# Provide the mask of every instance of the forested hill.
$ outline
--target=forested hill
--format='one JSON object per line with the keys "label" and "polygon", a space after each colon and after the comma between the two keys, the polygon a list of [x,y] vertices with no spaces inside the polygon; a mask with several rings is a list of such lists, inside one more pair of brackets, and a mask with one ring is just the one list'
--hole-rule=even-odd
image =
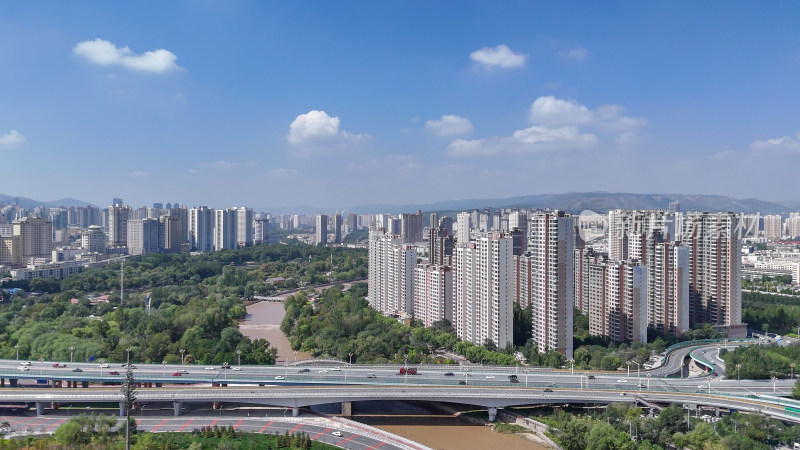
{"label": "forested hill", "polygon": [[[0,305],[0,358],[15,358],[18,344],[21,358],[70,359],[69,347],[75,347],[74,359],[85,360],[92,356],[110,361],[125,361],[125,348],[132,347],[132,360],[152,362],[180,362],[180,349],[185,349],[187,362],[216,363],[236,360],[236,350],[241,350],[242,364],[273,364],[275,352],[265,340],[251,341],[238,332],[238,323],[246,314],[242,298],[310,284],[364,277],[367,272],[367,252],[361,249],[323,248],[300,245],[261,245],[237,250],[229,250],[194,256],[183,254],[151,254],[127,259],[124,267],[126,292],[124,301],[119,302],[119,263],[88,270],[61,280],[35,280],[26,288],[43,294],[39,296],[16,295]],[[144,292],[152,293],[151,314],[147,314],[144,307]],[[276,285],[266,280],[280,277],[287,281]],[[107,294],[109,303],[92,300]]]}

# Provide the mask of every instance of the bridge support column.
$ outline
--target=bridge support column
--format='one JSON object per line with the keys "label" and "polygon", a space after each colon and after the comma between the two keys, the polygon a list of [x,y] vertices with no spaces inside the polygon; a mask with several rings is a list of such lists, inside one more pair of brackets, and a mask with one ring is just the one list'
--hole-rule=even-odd
{"label": "bridge support column", "polygon": [[352,416],[352,402],[342,402],[341,405],[341,415],[344,416],[348,416],[346,417]]}
{"label": "bridge support column", "polygon": [[155,383],[155,387],[158,388],[162,387],[164,385],[161,383]]}
{"label": "bridge support column", "polygon": [[715,415],[718,419],[720,416],[720,409],[719,407],[715,407]]}
{"label": "bridge support column", "polygon": [[4,388],[5,386],[5,378],[0,378],[0,388]]}
{"label": "bridge support column", "polygon": [[126,407],[124,402],[119,402],[119,416],[121,417],[125,417],[126,415]]}
{"label": "bridge support column", "polygon": [[174,416],[180,416],[182,413],[182,402],[175,401],[173,402]]}
{"label": "bridge support column", "polygon": [[212,403],[212,410],[216,410],[219,409],[220,405],[220,403],[215,401],[215,402]]}
{"label": "bridge support column", "polygon": [[489,407],[488,410],[489,421],[492,422],[493,422],[496,420],[497,410],[499,408],[493,407]]}
{"label": "bridge support column", "polygon": [[14,388],[17,387],[18,383],[18,379],[9,379],[10,385],[10,387]]}
{"label": "bridge support column", "polygon": [[44,415],[44,403],[42,402],[36,402],[35,404],[37,417],[38,416]]}
{"label": "bridge support column", "polygon": [[82,388],[88,388],[89,386],[89,381],[82,381]]}
{"label": "bridge support column", "polygon": [[292,416],[296,417],[299,416],[300,410],[300,408],[298,407],[293,407],[291,408],[292,412]]}

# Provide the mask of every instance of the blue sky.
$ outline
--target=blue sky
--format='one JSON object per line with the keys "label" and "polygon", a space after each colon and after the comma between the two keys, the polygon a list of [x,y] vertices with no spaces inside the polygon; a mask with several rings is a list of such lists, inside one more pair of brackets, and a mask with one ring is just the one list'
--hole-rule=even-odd
{"label": "blue sky", "polygon": [[800,2],[400,2],[288,2],[176,1],[172,2],[4,2],[0,10],[0,193],[50,200],[70,196],[105,205],[118,196],[135,205],[163,202],[283,209],[294,206],[344,207],[375,203],[425,203],[439,200],[601,190],[626,192],[718,194],[774,200],[799,200],[792,187],[800,154],[800,26]]}

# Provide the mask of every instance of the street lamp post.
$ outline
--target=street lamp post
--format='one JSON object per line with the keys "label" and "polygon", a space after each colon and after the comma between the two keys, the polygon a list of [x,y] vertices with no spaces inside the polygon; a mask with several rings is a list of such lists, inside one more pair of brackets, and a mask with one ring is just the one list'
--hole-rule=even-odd
{"label": "street lamp post", "polygon": [[69,348],[70,354],[70,363],[74,362],[73,361],[73,357],[75,348],[74,346],[70,346]]}
{"label": "street lamp post", "polygon": [[650,387],[650,384],[651,374],[648,373],[647,376],[647,388],[649,391]]}
{"label": "street lamp post", "polygon": [[127,365],[130,366],[130,357],[131,347],[127,347],[129,348],[126,348],[127,356]]}
{"label": "street lamp post", "polygon": [[777,378],[776,376],[772,376],[771,378],[773,382],[773,394],[777,393],[776,392],[776,384]]}
{"label": "street lamp post", "polygon": [[98,362],[99,362],[98,371],[99,376],[102,376],[102,367],[101,367],[105,362],[105,360],[103,359],[99,359]]}
{"label": "street lamp post", "polygon": [[19,347],[20,347],[18,343],[16,346],[15,344],[16,354],[16,359],[19,360]]}
{"label": "street lamp post", "polygon": [[288,377],[288,360],[286,360],[284,366],[285,364],[285,373],[284,380],[285,382]]}
{"label": "street lamp post", "polygon": [[628,361],[626,362],[627,366],[627,377],[630,377],[630,369],[631,361]]}
{"label": "street lamp post", "polygon": [[167,362],[165,359],[163,362],[162,360],[163,372],[163,376],[166,377],[166,368]]}
{"label": "street lamp post", "polygon": [[737,363],[735,367],[736,367],[737,371],[737,381],[741,380],[740,379],[740,374],[741,364]]}
{"label": "street lamp post", "polygon": [[526,389],[528,386],[528,379],[529,369],[524,369],[525,377]]}
{"label": "street lamp post", "polygon": [[574,375],[574,366],[575,362],[574,359],[570,359],[569,361],[571,364],[571,375]]}
{"label": "street lamp post", "polygon": [[404,365],[405,369],[405,384],[407,384],[408,378],[408,361],[407,363],[408,358],[408,354],[405,354],[405,361]]}
{"label": "street lamp post", "polygon": [[182,348],[181,350],[180,348],[181,360],[181,365],[184,365],[184,359],[186,350]]}
{"label": "street lamp post", "polygon": [[349,351],[348,356],[348,365],[349,366],[345,367],[345,385],[347,382],[347,378],[349,369],[352,364],[352,357],[353,353]]}
{"label": "street lamp post", "polygon": [[238,361],[238,366],[241,366],[241,355],[242,351],[239,349],[236,350]]}
{"label": "street lamp post", "polygon": [[637,364],[637,378],[640,378],[640,371],[641,367],[639,363],[634,361],[635,364]]}
{"label": "street lamp post", "polygon": [[791,372],[790,379],[794,379],[793,372],[795,365],[795,363],[791,362],[793,363],[790,363]]}
{"label": "street lamp post", "polygon": [[39,358],[40,364],[40,375],[43,374],[43,364],[44,358],[42,357]]}

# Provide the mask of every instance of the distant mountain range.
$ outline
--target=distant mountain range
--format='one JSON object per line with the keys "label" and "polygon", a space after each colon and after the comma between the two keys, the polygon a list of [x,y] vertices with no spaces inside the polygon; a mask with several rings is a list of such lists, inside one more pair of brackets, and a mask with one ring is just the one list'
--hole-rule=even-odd
{"label": "distant mountain range", "polygon": [[72,198],[65,198],[58,200],[46,202],[23,197],[18,197],[0,194],[0,205],[17,203],[20,206],[24,208],[33,208],[37,206],[45,206],[49,208],[55,207],[86,206],[93,206],[91,203]]}
{"label": "distant mountain range", "polygon": [[389,213],[410,212],[418,210],[448,212],[479,208],[498,208],[515,207],[537,209],[551,208],[564,210],[571,213],[579,213],[585,210],[590,210],[601,213],[617,208],[630,209],[667,209],[670,202],[678,200],[681,211],[706,211],[710,212],[727,211],[748,213],[779,214],[797,210],[792,204],[800,204],[796,202],[788,202],[781,204],[754,199],[738,199],[726,196],[712,195],[677,194],[642,194],[598,192],[572,193],[531,195],[498,199],[472,199],[445,201],[426,204],[386,205],[367,205],[351,208],[356,212],[385,212]]}
{"label": "distant mountain range", "polygon": [[[395,213],[421,211],[454,212],[479,208],[500,208],[515,207],[537,209],[553,208],[576,214],[586,210],[603,213],[616,208],[631,209],[666,209],[670,202],[677,200],[682,211],[728,211],[748,213],[781,214],[800,210],[800,201],[769,202],[756,199],[740,199],[716,195],[674,194],[644,194],[597,192],[581,193],[543,194],[494,199],[475,199],[453,200],[424,204],[378,204],[355,206],[344,211],[360,213]],[[16,198],[19,205],[26,208],[31,208],[42,205],[48,207],[91,206],[91,203],[72,198],[67,198],[46,202],[23,197],[17,197],[0,194],[0,205],[14,203]],[[314,213],[333,212],[326,209],[305,206],[290,208],[277,208],[283,211],[298,213]]]}

